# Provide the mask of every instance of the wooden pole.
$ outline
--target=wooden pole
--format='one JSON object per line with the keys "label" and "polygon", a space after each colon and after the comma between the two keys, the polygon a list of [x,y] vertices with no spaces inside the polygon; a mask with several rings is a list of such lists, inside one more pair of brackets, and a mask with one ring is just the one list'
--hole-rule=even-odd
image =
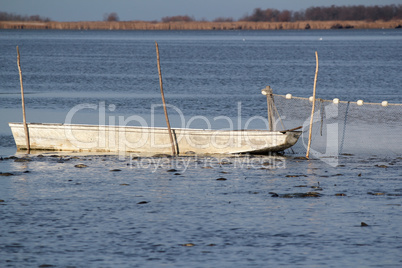
{"label": "wooden pole", "polygon": [[318,72],[318,54],[316,50],[315,54],[316,58],[316,67],[314,83],[313,94],[313,99],[311,116],[310,121],[309,134],[307,151],[306,156],[307,160],[309,157],[309,156],[311,144],[312,131],[313,121],[315,106],[316,87]]}
{"label": "wooden pole", "polygon": [[268,113],[269,127],[269,131],[274,131],[274,117],[273,104],[273,100],[272,89],[269,87],[267,87],[267,103]]}
{"label": "wooden pole", "polygon": [[20,62],[20,57],[19,48],[18,46],[16,47],[17,51],[17,61],[19,72],[20,81],[21,89],[22,110],[23,116],[23,122],[25,134],[27,150],[28,155],[30,152],[30,145],[28,127],[27,128],[26,117],[25,106],[24,95],[23,84],[21,67]]}
{"label": "wooden pole", "polygon": [[172,155],[176,155],[175,145],[174,143],[172,131],[170,125],[167,111],[164,94],[163,90],[163,86],[161,70],[160,63],[159,51],[158,44],[159,43],[155,42],[156,48],[157,58],[157,62],[159,77],[160,86],[162,99],[165,117],[169,133],[169,136],[171,144],[172,151]]}

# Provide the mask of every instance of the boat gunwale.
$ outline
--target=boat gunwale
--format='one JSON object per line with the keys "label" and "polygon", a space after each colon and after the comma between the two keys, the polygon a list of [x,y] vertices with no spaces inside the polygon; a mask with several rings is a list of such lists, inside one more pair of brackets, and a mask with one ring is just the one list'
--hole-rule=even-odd
{"label": "boat gunwale", "polygon": [[[28,127],[41,128],[79,127],[79,130],[87,130],[85,129],[93,130],[97,127],[97,130],[118,129],[123,129],[127,131],[133,132],[146,130],[167,131],[167,128],[161,127],[153,127],[131,126],[102,125],[80,124],[74,124],[52,123],[27,123]],[[254,129],[225,130],[215,129],[203,129],[181,128],[172,128],[172,130],[184,131],[184,134],[190,134],[194,135],[207,134],[204,132],[209,132],[209,134],[222,135],[231,135],[240,133],[244,135],[246,133],[252,136],[271,135],[285,135],[288,133],[302,133],[302,131],[286,131],[281,130],[273,131]],[[10,122],[9,126],[23,127],[23,123]]]}

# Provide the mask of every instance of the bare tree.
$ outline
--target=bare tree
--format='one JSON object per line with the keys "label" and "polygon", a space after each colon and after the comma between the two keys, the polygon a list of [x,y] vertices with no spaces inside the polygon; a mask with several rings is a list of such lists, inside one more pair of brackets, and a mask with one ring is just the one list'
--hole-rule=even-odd
{"label": "bare tree", "polygon": [[281,11],[278,15],[277,20],[280,22],[288,22],[292,20],[292,12],[288,10],[285,10]]}
{"label": "bare tree", "polygon": [[115,21],[119,21],[119,17],[118,17],[117,13],[113,12],[111,13],[105,13],[103,17],[103,20],[106,21],[111,22]]}

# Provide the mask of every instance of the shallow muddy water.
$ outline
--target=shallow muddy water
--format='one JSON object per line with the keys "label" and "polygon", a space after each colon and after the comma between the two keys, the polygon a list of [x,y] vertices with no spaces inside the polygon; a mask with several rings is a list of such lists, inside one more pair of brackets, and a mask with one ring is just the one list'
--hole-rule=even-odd
{"label": "shallow muddy water", "polygon": [[171,158],[163,157],[127,157],[124,161],[114,156],[80,156],[41,154],[0,161],[0,175],[1,266],[8,267],[51,265],[55,267],[227,267],[259,267],[282,266],[331,267],[349,266],[362,267],[398,267],[401,263],[401,211],[402,189],[400,182],[402,159],[373,158],[361,159],[351,156],[342,156],[338,167],[330,167],[321,161],[279,156],[254,157],[250,156],[230,157],[199,156]]}

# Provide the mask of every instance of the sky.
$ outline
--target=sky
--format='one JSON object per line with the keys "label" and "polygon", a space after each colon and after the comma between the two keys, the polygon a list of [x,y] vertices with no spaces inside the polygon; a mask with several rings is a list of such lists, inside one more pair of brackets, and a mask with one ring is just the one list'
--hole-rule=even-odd
{"label": "sky", "polygon": [[220,17],[229,17],[236,20],[248,14],[251,14],[255,8],[260,8],[264,9],[271,8],[282,10],[287,9],[293,11],[299,11],[314,6],[328,6],[335,5],[339,6],[358,5],[379,5],[402,4],[402,0],[0,0],[0,11],[22,15],[39,15],[43,17],[48,17],[55,21],[98,21],[103,20],[104,14],[113,12],[117,13],[121,21],[140,20],[148,21],[159,20],[163,17],[181,15],[187,15],[199,20],[205,19],[210,20]]}

